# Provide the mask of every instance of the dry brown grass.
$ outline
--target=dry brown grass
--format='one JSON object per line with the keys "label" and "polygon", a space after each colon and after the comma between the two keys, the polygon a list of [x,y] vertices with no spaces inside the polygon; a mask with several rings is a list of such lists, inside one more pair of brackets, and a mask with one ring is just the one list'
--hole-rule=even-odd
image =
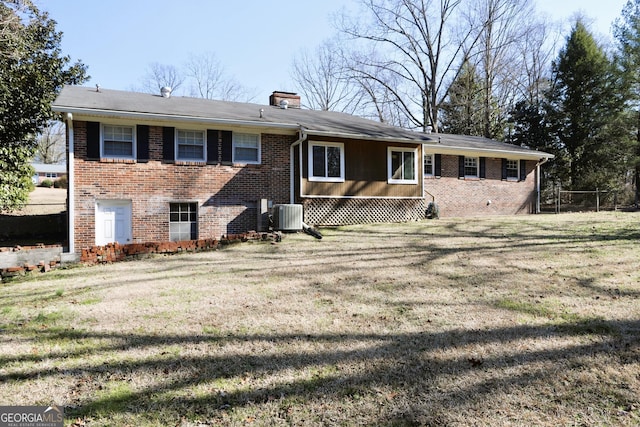
{"label": "dry brown grass", "polygon": [[319,241],[305,235],[288,235],[280,244],[244,243],[215,252],[155,258],[98,267],[69,269],[1,285],[0,403],[15,405],[59,403],[66,405],[68,424],[95,426],[108,425],[493,425],[636,425],[640,424],[640,246],[639,213],[603,213],[433,221],[395,225],[357,226],[323,230],[325,238]]}

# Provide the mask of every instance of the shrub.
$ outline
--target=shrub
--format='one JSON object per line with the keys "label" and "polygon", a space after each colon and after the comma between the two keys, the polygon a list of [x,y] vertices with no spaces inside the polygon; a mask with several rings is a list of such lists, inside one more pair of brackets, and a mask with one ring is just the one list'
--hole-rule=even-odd
{"label": "shrub", "polygon": [[66,175],[64,175],[53,183],[55,189],[56,188],[60,188],[64,189],[68,188],[68,180]]}
{"label": "shrub", "polygon": [[45,179],[38,185],[41,187],[51,188],[53,186],[53,182],[51,180],[47,179]]}
{"label": "shrub", "polygon": [[22,180],[25,184],[25,186],[28,190],[28,192],[32,192],[35,188],[35,184],[31,178],[32,177],[26,177]]}

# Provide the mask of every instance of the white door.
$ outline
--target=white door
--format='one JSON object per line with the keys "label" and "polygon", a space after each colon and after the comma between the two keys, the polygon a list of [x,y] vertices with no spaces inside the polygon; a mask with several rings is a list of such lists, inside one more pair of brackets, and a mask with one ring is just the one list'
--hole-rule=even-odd
{"label": "white door", "polygon": [[131,218],[132,210],[130,201],[114,200],[104,200],[96,202],[96,245],[102,246],[107,244],[116,242],[123,244],[131,243],[132,239],[132,233]]}

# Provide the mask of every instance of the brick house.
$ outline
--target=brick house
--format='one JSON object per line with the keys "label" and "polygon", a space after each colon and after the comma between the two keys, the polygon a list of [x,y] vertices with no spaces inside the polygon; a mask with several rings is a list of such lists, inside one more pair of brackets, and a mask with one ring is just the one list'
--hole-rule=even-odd
{"label": "brick house", "polygon": [[54,182],[67,176],[67,172],[65,164],[51,164],[35,163],[31,163],[31,165],[34,169],[34,174],[32,177],[32,181],[36,186],[47,180]]}
{"label": "brick house", "polygon": [[276,204],[302,204],[304,222],[313,225],[406,221],[424,218],[427,204],[434,199],[443,215],[510,214],[535,212],[539,167],[551,155],[486,139],[414,132],[342,113],[301,109],[298,95],[274,91],[268,105],[228,102],[171,96],[169,91],[157,95],[73,86],[65,86],[54,103],[53,110],[62,114],[67,125],[69,230],[69,252],[77,252],[86,247],[114,242],[127,243],[214,238],[264,227],[264,211]]}

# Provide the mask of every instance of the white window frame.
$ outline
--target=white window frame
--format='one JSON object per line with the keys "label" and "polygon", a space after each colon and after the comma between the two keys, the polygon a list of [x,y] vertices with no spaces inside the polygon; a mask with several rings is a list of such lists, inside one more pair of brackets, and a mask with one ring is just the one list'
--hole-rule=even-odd
{"label": "white window frame", "polygon": [[[435,155],[431,153],[424,153],[423,156],[423,170],[424,176],[430,177],[435,175]],[[431,168],[431,173],[427,172],[427,168],[428,164]]]}
{"label": "white window frame", "polygon": [[[137,154],[136,145],[136,126],[134,125],[117,124],[107,123],[101,123],[100,130],[100,150],[101,158],[128,159],[136,159]],[[105,128],[107,127],[120,128],[127,128],[131,129],[132,136],[131,140],[132,150],[132,155],[123,155],[105,154],[105,135],[106,133]],[[125,141],[119,141],[122,142],[127,142]]]}
{"label": "white window frame", "polygon": [[[206,151],[207,147],[206,133],[204,130],[192,129],[175,129],[175,159],[178,161],[189,161],[202,162],[206,161],[207,155]],[[179,136],[181,132],[186,132],[198,134],[202,134],[202,157],[181,157],[179,147],[181,145],[179,141]],[[195,145],[194,143],[190,145]]]}
{"label": "white window frame", "polygon": [[[261,164],[261,135],[252,133],[242,132],[233,132],[232,137],[232,163],[249,164]],[[250,161],[242,159],[238,159],[236,156],[236,148],[241,147],[242,142],[238,141],[238,140],[241,135],[249,135],[253,136],[257,138],[257,161]]]}
{"label": "white window frame", "polygon": [[[198,238],[198,228],[199,224],[198,215],[198,203],[193,201],[189,202],[169,202],[169,240],[172,241],[190,240],[194,240]],[[171,224],[176,224],[180,225],[185,224],[189,224],[189,239],[178,239],[174,240],[173,236],[176,234],[171,231]],[[185,213],[191,217],[192,212],[190,208],[193,204],[195,208],[193,213],[195,214],[195,221],[191,221],[191,218],[185,221],[180,218],[176,221],[172,221],[171,217],[174,214],[183,215],[181,214]],[[189,209],[185,212],[180,209],[180,205],[189,205]],[[192,233],[191,226],[193,224],[195,224],[195,235],[190,234]],[[178,205],[178,211],[171,210],[173,205]]]}
{"label": "white window frame", "polygon": [[[475,157],[465,156],[464,159],[464,177],[467,178],[479,178],[480,176],[479,167],[480,169],[480,159],[479,157]],[[475,163],[475,170],[475,174],[467,174],[467,168],[469,168],[474,167],[474,166],[468,166],[468,160],[473,160]]]}
{"label": "white window frame", "polygon": [[[388,147],[387,159],[388,161],[388,183],[393,184],[417,184],[418,182],[419,169],[418,168],[418,148],[398,147]],[[393,174],[392,157],[394,152],[409,152],[413,153],[413,162],[414,178],[410,179],[400,178],[402,179],[393,178]]]}
{"label": "white window frame", "polygon": [[[308,147],[308,181],[325,182],[345,182],[345,160],[344,145],[343,143],[310,141]],[[328,177],[328,163],[326,155],[327,151],[326,150],[327,147],[337,147],[340,151],[340,177]],[[325,148],[325,169],[323,172],[323,176],[314,176],[313,161],[313,147],[317,147],[315,146]]]}
{"label": "white window frame", "polygon": [[[507,165],[506,169],[507,177],[506,176],[507,181],[519,181],[520,177],[520,162],[519,160],[511,159],[506,159]],[[516,176],[512,177],[510,177],[508,171],[511,170],[515,170],[516,172]],[[513,168],[509,168],[509,162],[515,162],[515,169]]]}

